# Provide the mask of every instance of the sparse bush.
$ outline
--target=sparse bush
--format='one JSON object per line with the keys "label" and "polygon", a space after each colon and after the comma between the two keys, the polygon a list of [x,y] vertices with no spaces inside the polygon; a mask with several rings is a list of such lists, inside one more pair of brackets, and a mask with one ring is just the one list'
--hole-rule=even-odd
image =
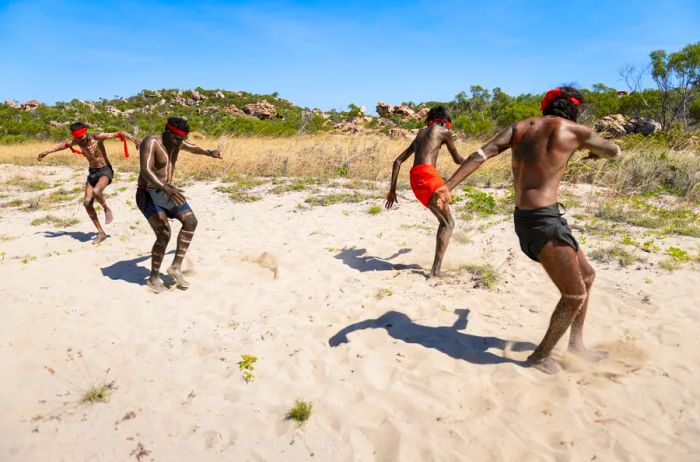
{"label": "sparse bush", "polygon": [[304,424],[310,417],[312,409],[312,404],[301,400],[297,400],[294,406],[287,413],[285,419],[295,421],[300,426]]}

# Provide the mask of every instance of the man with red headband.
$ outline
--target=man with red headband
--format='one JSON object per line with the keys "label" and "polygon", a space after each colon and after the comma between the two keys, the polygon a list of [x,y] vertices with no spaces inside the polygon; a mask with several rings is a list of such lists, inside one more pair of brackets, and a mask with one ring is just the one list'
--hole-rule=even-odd
{"label": "man with red headband", "polygon": [[459,154],[455,146],[451,131],[451,120],[443,106],[432,107],[426,118],[427,126],[419,131],[414,140],[396,159],[393,164],[391,183],[385,207],[389,210],[397,201],[396,188],[399,171],[402,163],[415,153],[414,165],[410,172],[410,184],[417,199],[435,215],[439,223],[437,234],[435,255],[433,265],[430,273],[431,277],[442,277],[441,264],[455,224],[450,211],[449,202],[440,201],[438,196],[433,193],[444,183],[435,166],[441,146],[446,145],[455,163],[460,164],[464,161]]}
{"label": "man with red headband", "polygon": [[[140,141],[128,133],[119,131],[112,133],[87,134],[88,127],[79,121],[70,125],[72,140],[58,144],[39,154],[37,160],[42,161],[48,154],[66,149],[70,149],[74,154],[83,155],[89,162],[89,173],[85,187],[84,205],[90,218],[96,227],[98,232],[92,244],[101,243],[107,236],[100,223],[93,204],[95,199],[101,204],[105,212],[105,224],[111,223],[113,216],[111,209],[107,205],[103,193],[104,189],[112,182],[114,172],[108,158],[104,144],[105,140],[118,138],[123,142],[124,156],[128,157],[127,139],[134,143],[138,150]],[[80,149],[73,147],[77,145]]]}
{"label": "man with red headband", "polygon": [[492,140],[470,156],[437,193],[443,201],[449,202],[451,191],[488,159],[510,148],[512,152],[512,163],[515,197],[514,223],[522,251],[533,260],[540,262],[562,295],[551,317],[549,327],[542,341],[528,359],[527,364],[548,373],[558,372],[558,366],[549,355],[553,348],[570,326],[571,330],[568,346],[569,351],[592,360],[604,357],[604,353],[587,350],[584,345],[582,332],[587,310],[589,296],[595,273],[559,210],[558,200],[559,184],[572,154],[579,149],[589,149],[590,155],[585,159],[614,158],[620,154],[619,147],[597,136],[591,128],[576,123],[582,101],[581,93],[570,87],[561,87],[547,92],[541,104],[543,116],[526,119],[506,128]]}
{"label": "man with red headband", "polygon": [[197,224],[197,220],[185,198],[183,190],[173,187],[171,183],[180,149],[196,154],[221,159],[221,155],[218,150],[207,150],[190,143],[186,139],[190,130],[187,120],[177,117],[170,117],[167,122],[165,129],[161,135],[150,135],[142,141],[140,151],[140,171],[136,201],[139,208],[156,234],[156,240],[152,249],[152,266],[147,285],[153,292],[160,293],[166,290],[159,273],[171,232],[168,219],[176,219],[183,224],[177,240],[177,247],[175,257],[167,273],[174,278],[178,288],[185,289],[189,287],[189,283],[184,279],[181,268],[182,261],[193,237]]}

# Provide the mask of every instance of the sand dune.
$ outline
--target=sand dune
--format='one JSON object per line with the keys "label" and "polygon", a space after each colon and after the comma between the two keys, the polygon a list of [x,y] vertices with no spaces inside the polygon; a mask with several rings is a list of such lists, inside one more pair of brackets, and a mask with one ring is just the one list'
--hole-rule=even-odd
{"label": "sand dune", "polygon": [[[192,288],[151,295],[144,284],[150,265],[151,230],[134,205],[135,184],[121,175],[109,189],[116,220],[106,228],[110,237],[100,246],[91,246],[92,226],[77,200],[30,212],[7,206],[0,209],[0,279],[2,286],[0,337],[0,405],[0,461],[249,460],[389,461],[504,460],[533,461],[649,460],[690,461],[700,458],[699,277],[691,263],[672,273],[660,269],[653,258],[624,268],[599,262],[585,333],[588,344],[609,351],[609,358],[592,365],[564,353],[564,340],[555,355],[564,371],[550,377],[520,364],[543,335],[558,293],[541,268],[520,252],[508,216],[498,216],[490,226],[458,220],[459,238],[453,240],[444,264],[457,275],[447,280],[426,280],[434,250],[434,218],[404,190],[398,209],[371,216],[366,209],[378,201],[307,208],[308,191],[271,195],[258,202],[236,204],[209,183],[194,183],[185,188],[199,223],[186,263]],[[64,180],[66,189],[80,184],[84,172],[62,167],[21,167],[1,165],[0,183],[17,175],[38,175],[51,184]],[[494,289],[479,288],[462,266],[486,262],[503,273]],[[297,398],[313,403],[310,420],[302,427],[284,417]],[[85,391],[95,384],[112,384],[107,402],[79,403]],[[49,213],[60,218],[77,218],[80,223],[67,227],[30,224]],[[257,357],[250,381],[244,380],[238,364],[243,354]],[[6,190],[0,202],[42,194]],[[672,237],[689,249],[698,248],[698,239]],[[590,235],[584,246],[593,247],[596,238]]]}

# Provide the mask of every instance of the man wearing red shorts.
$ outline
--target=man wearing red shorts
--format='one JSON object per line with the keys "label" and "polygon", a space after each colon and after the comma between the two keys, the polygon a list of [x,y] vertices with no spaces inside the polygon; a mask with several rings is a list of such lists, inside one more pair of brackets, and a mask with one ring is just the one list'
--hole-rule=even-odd
{"label": "man wearing red shorts", "polygon": [[450,211],[449,204],[433,193],[444,184],[436,168],[437,158],[442,145],[446,145],[455,163],[460,165],[464,160],[457,151],[451,131],[451,119],[442,106],[438,106],[431,109],[426,119],[427,127],[420,130],[411,144],[396,159],[393,164],[391,184],[390,190],[387,196],[386,209],[390,208],[397,202],[396,187],[399,171],[402,163],[415,153],[414,165],[410,172],[410,183],[415,195],[422,204],[431,210],[439,222],[436,243],[436,250],[433,265],[430,273],[431,277],[442,277],[441,264],[455,224]]}

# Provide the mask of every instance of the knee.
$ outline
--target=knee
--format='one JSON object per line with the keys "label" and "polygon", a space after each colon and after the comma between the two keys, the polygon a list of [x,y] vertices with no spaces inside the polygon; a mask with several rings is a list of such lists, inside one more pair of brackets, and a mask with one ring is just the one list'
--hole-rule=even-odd
{"label": "knee", "polygon": [[167,243],[169,240],[171,236],[171,231],[169,226],[164,226],[157,229],[156,234],[158,243],[159,242],[163,242]]}
{"label": "knee", "polygon": [[446,223],[447,228],[452,232],[455,227],[455,221],[450,215],[447,220],[447,225]]}
{"label": "knee", "polygon": [[590,270],[587,272],[583,274],[583,281],[586,287],[586,288],[590,288],[592,285],[595,279],[596,273],[591,267]]}
{"label": "knee", "polygon": [[188,229],[186,230],[194,231],[197,226],[198,222],[198,221],[194,215],[195,214],[190,214],[192,215],[189,215],[183,219],[183,228]]}
{"label": "knee", "polygon": [[86,209],[90,209],[92,207],[94,199],[92,198],[94,197],[86,197],[83,202],[83,204]]}

